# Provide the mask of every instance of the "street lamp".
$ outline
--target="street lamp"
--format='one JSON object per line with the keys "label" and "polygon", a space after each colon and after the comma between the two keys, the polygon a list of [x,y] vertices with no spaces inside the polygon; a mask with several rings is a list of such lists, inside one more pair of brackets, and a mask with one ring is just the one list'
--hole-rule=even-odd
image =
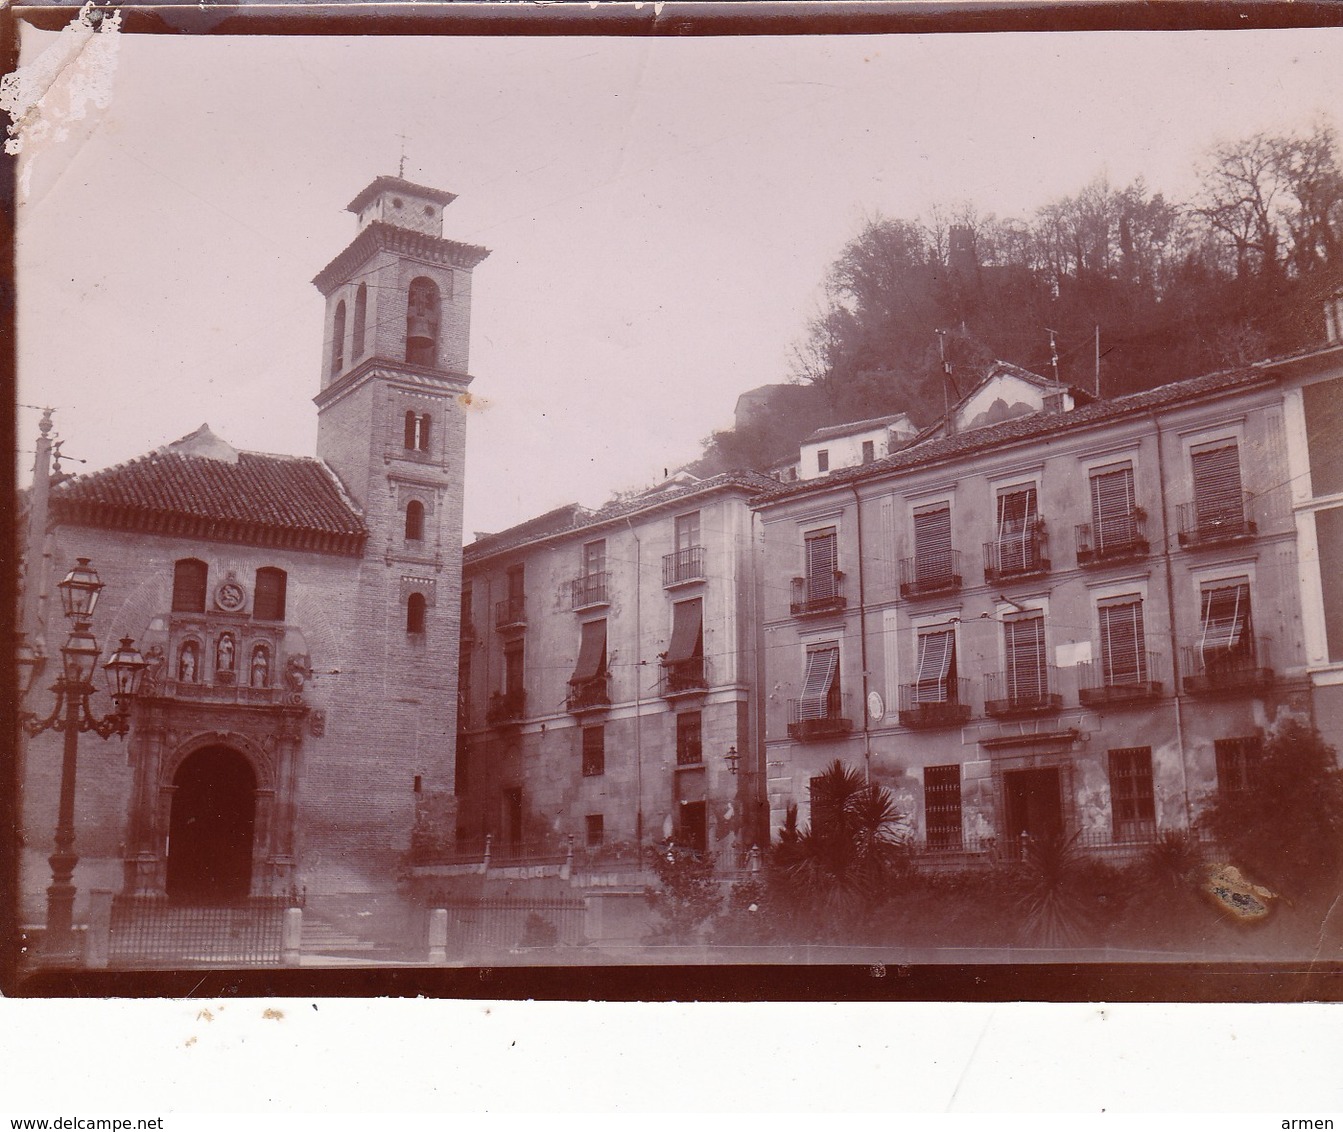
{"label": "street lamp", "polygon": [[[92,679],[100,648],[89,629],[102,584],[87,558],[80,558],[59,585],[64,612],[73,624],[62,652],[62,672],[50,689],[57,695],[51,715],[40,719],[36,713],[20,712],[20,718],[29,736],[51,729],[65,734],[54,852],[49,859],[53,880],[47,890],[48,902],[44,953],[48,959],[68,963],[76,962],[73,929],[73,904],[76,891],[72,881],[78,857],[74,850],[74,804],[79,732],[92,731],[105,739],[114,734],[123,738],[129,730],[129,710],[147,663],[126,636],[103,667],[115,710],[100,720],[91,714],[88,700],[95,690]],[[18,660],[24,682],[31,686],[41,660],[26,641],[20,641]]]}
{"label": "street lamp", "polygon": [[731,774],[736,775],[738,772],[738,764],[740,756],[734,744],[730,746],[724,756],[729,766]]}

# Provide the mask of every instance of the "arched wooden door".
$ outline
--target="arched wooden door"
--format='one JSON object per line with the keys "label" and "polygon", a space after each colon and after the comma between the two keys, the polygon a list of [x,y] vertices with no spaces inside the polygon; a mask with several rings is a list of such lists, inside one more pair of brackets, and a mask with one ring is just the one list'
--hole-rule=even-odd
{"label": "arched wooden door", "polygon": [[206,903],[225,903],[245,899],[250,893],[256,813],[256,777],[246,756],[227,746],[212,746],[197,751],[186,758],[176,772],[170,820],[166,883],[167,895],[176,900]]}

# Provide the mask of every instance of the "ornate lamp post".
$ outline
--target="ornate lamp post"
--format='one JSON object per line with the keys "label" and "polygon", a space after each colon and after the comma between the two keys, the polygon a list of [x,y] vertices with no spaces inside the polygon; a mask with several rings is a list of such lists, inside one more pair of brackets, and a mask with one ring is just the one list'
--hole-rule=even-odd
{"label": "ornate lamp post", "polygon": [[[103,667],[115,710],[102,720],[91,715],[88,698],[96,691],[91,679],[99,654],[98,643],[89,630],[102,584],[87,558],[80,558],[59,585],[64,611],[73,626],[62,651],[63,671],[52,686],[57,698],[51,714],[44,719],[25,711],[19,715],[29,736],[51,729],[65,734],[54,852],[49,859],[53,880],[47,890],[48,904],[44,953],[49,961],[76,962],[73,917],[75,890],[72,880],[78,857],[75,851],[74,805],[79,732],[92,731],[105,739],[112,735],[123,736],[129,731],[129,709],[146,665],[130,637],[124,638]],[[29,644],[20,641],[18,659],[25,693],[30,689],[41,661]]]}

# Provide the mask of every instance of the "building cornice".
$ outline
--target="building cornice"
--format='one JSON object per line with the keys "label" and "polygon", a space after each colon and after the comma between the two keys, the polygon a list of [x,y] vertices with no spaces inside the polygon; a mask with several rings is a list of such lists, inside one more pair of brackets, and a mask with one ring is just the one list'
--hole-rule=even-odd
{"label": "building cornice", "polygon": [[319,409],[324,409],[373,379],[394,384],[410,391],[421,392],[430,391],[442,396],[455,396],[465,392],[474,378],[470,374],[448,371],[401,362],[392,362],[375,354],[319,392],[312,400]]}
{"label": "building cornice", "polygon": [[378,251],[388,251],[400,257],[414,259],[433,266],[472,269],[491,253],[488,248],[432,236],[380,221],[373,221],[359,233],[353,241],[313,278],[312,282],[325,297],[353,275],[358,267]]}

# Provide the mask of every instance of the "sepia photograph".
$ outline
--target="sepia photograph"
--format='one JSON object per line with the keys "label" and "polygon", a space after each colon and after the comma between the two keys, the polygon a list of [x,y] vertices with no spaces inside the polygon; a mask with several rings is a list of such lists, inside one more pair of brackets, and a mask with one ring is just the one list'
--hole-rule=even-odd
{"label": "sepia photograph", "polygon": [[178,972],[325,973],[330,994],[382,969],[419,980],[477,971],[648,973],[703,970],[730,999],[734,970],[1017,971],[1014,998],[1058,997],[1031,970],[1283,969],[1306,973],[1283,994],[1336,998],[1343,915],[1343,27],[833,35],[581,36],[137,35],[119,12],[91,7],[17,25],[19,67],[2,88],[15,178],[18,759],[14,839],[21,980]]}

